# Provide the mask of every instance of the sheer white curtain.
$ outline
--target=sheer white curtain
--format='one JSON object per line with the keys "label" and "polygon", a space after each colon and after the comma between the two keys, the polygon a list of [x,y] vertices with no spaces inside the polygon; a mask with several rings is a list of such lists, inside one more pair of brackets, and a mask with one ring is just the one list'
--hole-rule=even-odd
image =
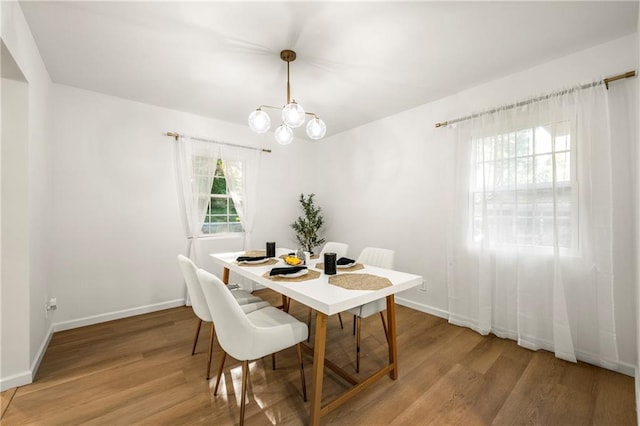
{"label": "sheer white curtain", "polygon": [[213,142],[201,141],[186,137],[180,137],[175,143],[175,155],[177,179],[178,197],[182,214],[185,235],[188,240],[187,256],[193,259],[199,266],[202,262],[198,238],[201,234],[204,221],[210,197],[217,161],[221,154],[222,145]]}
{"label": "sheer white curtain", "polygon": [[586,89],[575,88],[516,108],[506,108],[459,123],[449,129],[456,142],[456,215],[450,242],[448,281],[450,322],[471,328],[482,334],[491,333],[516,340],[522,346],[532,349],[548,349],[560,358],[575,362],[577,357],[615,370],[618,362],[614,315],[612,249],[612,177],[609,103],[611,96],[602,84]]}
{"label": "sheer white curtain", "polygon": [[232,198],[243,228],[245,237],[244,242],[245,249],[252,248],[251,236],[254,222],[257,212],[257,189],[261,155],[259,150],[240,148],[227,145],[223,147],[221,152],[224,171],[229,193]]}

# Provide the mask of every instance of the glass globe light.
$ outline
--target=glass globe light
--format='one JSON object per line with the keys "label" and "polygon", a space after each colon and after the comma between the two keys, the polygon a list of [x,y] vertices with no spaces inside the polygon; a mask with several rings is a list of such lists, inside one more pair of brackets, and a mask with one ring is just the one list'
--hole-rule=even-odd
{"label": "glass globe light", "polygon": [[309,137],[314,140],[320,139],[325,136],[326,130],[326,126],[323,120],[319,119],[318,117],[314,117],[313,119],[309,121],[306,127],[306,132]]}
{"label": "glass globe light", "polygon": [[293,131],[290,127],[285,124],[283,124],[277,128],[274,133],[277,142],[282,145],[287,145],[291,143],[293,139]]}
{"label": "glass globe light", "polygon": [[294,101],[288,104],[283,108],[282,113],[282,118],[285,124],[291,128],[296,128],[300,126],[304,123],[305,119],[305,113],[303,108],[298,104]]}
{"label": "glass globe light", "polygon": [[251,113],[248,119],[248,123],[251,129],[255,132],[260,134],[268,131],[270,127],[270,119],[269,115],[265,112],[259,109],[257,109]]}

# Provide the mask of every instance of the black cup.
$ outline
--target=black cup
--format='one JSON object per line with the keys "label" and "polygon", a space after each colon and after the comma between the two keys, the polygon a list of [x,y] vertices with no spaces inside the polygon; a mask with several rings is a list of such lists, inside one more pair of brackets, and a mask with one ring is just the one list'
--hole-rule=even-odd
{"label": "black cup", "polygon": [[266,256],[270,258],[272,258],[276,256],[276,243],[274,242],[267,242],[266,245]]}
{"label": "black cup", "polygon": [[325,253],[324,256],[324,273],[328,275],[335,275],[336,273],[336,267],[337,257],[336,253]]}

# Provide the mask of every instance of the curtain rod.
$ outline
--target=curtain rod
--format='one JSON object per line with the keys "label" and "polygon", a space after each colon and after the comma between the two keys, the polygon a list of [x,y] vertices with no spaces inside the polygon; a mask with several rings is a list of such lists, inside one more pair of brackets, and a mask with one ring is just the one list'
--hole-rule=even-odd
{"label": "curtain rod", "polygon": [[165,135],[173,138],[177,141],[181,137],[188,137],[194,140],[205,142],[210,142],[215,143],[242,148],[246,149],[259,150],[263,152],[269,153],[273,152],[269,149],[251,147],[237,144],[217,141],[216,140],[208,139],[197,137],[189,136],[184,134],[180,134],[176,132],[166,132]]}
{"label": "curtain rod", "polygon": [[610,81],[611,82],[622,79],[634,77],[636,76],[636,71],[635,70],[607,78],[591,83],[585,84],[575,88],[567,89],[555,92],[532,99],[492,109],[488,111],[477,113],[467,116],[447,121],[436,123],[435,126],[437,128],[464,121],[484,115],[491,114],[503,109],[508,110],[543,100],[549,99],[551,97],[572,92],[576,90],[580,90],[604,84],[608,90]]}

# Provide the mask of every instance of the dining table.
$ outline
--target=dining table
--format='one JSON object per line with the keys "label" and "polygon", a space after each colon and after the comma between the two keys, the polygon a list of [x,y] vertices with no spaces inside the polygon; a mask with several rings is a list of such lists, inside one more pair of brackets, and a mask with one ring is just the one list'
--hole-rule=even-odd
{"label": "dining table", "polygon": [[[351,399],[363,390],[387,375],[393,380],[398,380],[398,355],[395,307],[395,294],[423,284],[423,276],[367,265],[361,265],[357,268],[338,268],[335,275],[324,274],[322,259],[312,259],[307,266],[308,276],[294,278],[272,277],[268,274],[272,268],[288,267],[283,258],[292,251],[285,248],[277,248],[275,257],[263,263],[248,264],[236,261],[238,257],[249,255],[262,254],[258,251],[219,253],[210,255],[214,263],[222,267],[223,282],[229,284],[230,271],[281,294],[285,310],[289,299],[294,300],[311,308],[316,312],[316,323],[313,347],[306,347],[313,355],[309,425],[319,425],[322,417]],[[353,376],[326,357],[327,317],[384,298],[386,298],[387,331],[388,339],[388,363],[364,379]],[[322,391],[325,366],[351,385],[346,391],[329,401],[322,402]],[[361,283],[355,286],[336,285],[345,282]],[[384,285],[376,285],[380,281],[384,281]]]}

